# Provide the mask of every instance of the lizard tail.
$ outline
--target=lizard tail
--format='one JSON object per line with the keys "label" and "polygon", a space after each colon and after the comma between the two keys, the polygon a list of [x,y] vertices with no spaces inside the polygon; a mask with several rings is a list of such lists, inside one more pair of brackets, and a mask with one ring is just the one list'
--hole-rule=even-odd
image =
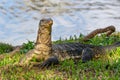
{"label": "lizard tail", "polygon": [[116,50],[117,47],[120,47],[120,41],[118,42],[116,42],[111,45],[105,46],[104,45],[104,50],[109,51],[111,51],[112,49],[112,51]]}
{"label": "lizard tail", "polygon": [[119,47],[120,45],[120,41],[118,42],[116,42],[112,45],[117,46]]}

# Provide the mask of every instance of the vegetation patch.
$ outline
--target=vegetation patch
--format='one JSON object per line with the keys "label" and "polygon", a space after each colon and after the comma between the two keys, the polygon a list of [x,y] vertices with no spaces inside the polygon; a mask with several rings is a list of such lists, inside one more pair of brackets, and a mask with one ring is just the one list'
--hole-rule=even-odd
{"label": "vegetation patch", "polygon": [[35,43],[32,41],[28,41],[27,43],[23,43],[21,50],[20,48],[20,53],[26,53],[30,50],[34,48]]}
{"label": "vegetation patch", "polygon": [[13,46],[9,44],[0,42],[0,54],[7,53],[13,50]]}

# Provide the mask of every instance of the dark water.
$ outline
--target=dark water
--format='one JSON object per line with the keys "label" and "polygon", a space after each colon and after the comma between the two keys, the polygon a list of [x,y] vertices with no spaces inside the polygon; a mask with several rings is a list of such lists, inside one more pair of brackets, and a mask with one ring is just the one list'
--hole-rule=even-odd
{"label": "dark water", "polygon": [[22,42],[27,42],[27,40],[35,40],[36,38],[38,27],[39,20],[44,17],[50,17],[54,20],[52,36],[52,40],[57,40],[61,36],[62,38],[66,38],[70,36],[71,35],[78,35],[81,33],[86,34],[93,30],[97,28],[102,28],[107,26],[112,25],[116,26],[117,31],[120,31],[120,0],[0,0],[0,41],[3,42],[7,42],[14,45],[18,45],[24,43]]}

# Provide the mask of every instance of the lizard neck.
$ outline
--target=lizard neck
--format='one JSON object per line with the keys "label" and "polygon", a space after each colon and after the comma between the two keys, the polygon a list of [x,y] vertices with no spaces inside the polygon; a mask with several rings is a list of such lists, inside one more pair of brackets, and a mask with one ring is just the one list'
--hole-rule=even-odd
{"label": "lizard neck", "polygon": [[[47,29],[45,25],[41,26],[39,26],[38,33],[37,37],[36,44],[40,44],[51,45],[51,31],[52,31],[51,27],[47,27]],[[48,25],[46,26],[50,26],[52,25]]]}
{"label": "lizard neck", "polygon": [[41,57],[46,58],[48,57],[46,56],[50,56],[52,52],[51,53],[52,49],[52,45],[51,36],[52,26],[51,28],[52,24],[50,25],[51,24],[46,25],[48,24],[44,25],[40,25],[39,23],[39,26],[37,38],[35,46],[35,50],[34,50],[37,55],[39,55],[39,57],[43,58]]}

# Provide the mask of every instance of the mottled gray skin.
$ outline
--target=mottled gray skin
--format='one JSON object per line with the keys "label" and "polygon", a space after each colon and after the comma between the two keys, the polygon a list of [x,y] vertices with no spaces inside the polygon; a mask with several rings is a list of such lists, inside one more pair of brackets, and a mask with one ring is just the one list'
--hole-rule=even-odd
{"label": "mottled gray skin", "polygon": [[44,61],[41,65],[41,67],[46,67],[52,64],[58,64],[60,60],[61,61],[68,59],[82,59],[83,62],[86,62],[92,59],[93,58],[98,56],[102,54],[109,53],[107,52],[113,50],[117,49],[115,48],[120,46],[120,42],[117,43],[112,45],[104,46],[96,46],[87,44],[75,43],[71,43],[57,44],[53,44],[52,46],[51,38],[52,26],[53,22],[52,19],[48,18],[50,19],[41,19],[39,25],[38,33],[36,42],[35,47],[34,49],[29,51],[24,57],[22,57],[19,63],[22,64],[28,64],[31,59],[34,58],[38,59],[39,60],[44,60]]}
{"label": "mottled gray skin", "polygon": [[88,47],[92,48],[96,46],[86,44],[76,43],[65,43],[63,44],[58,44],[52,45],[52,55],[57,57],[58,59],[58,60],[62,61],[68,59],[70,59],[81,58],[82,52],[84,48]]}
{"label": "mottled gray skin", "polygon": [[116,48],[120,46],[120,42],[118,42],[112,45],[104,46],[96,46],[87,44],[77,43],[70,43],[58,44],[52,45],[52,55],[57,57],[60,61],[62,61],[66,59],[69,59],[82,58],[86,57],[87,59],[87,55],[94,57],[96,57],[102,54],[104,54],[116,49]]}

